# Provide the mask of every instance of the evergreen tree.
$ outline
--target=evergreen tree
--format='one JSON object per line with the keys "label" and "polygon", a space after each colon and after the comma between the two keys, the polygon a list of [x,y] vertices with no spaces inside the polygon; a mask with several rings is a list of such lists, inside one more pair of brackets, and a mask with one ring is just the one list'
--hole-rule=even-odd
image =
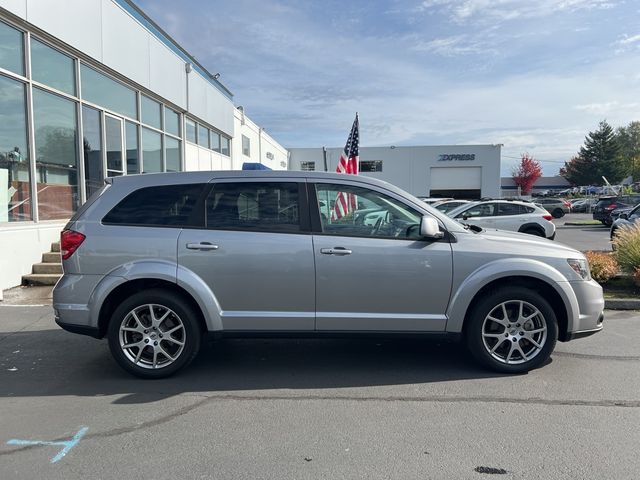
{"label": "evergreen tree", "polygon": [[620,147],[621,160],[625,168],[625,176],[631,175],[635,181],[640,178],[640,121],[634,121],[629,123],[626,127],[619,127],[616,132],[616,136]]}
{"label": "evergreen tree", "polygon": [[[625,167],[620,155],[620,147],[613,128],[605,121],[601,121],[597,130],[588,134],[585,139],[584,145],[580,149],[578,156],[595,167],[598,177],[605,176],[610,183],[617,183],[623,179],[625,175]],[[602,178],[596,183],[603,183]]]}
{"label": "evergreen tree", "polygon": [[601,184],[603,181],[592,161],[575,155],[570,161],[564,163],[564,167],[561,168],[559,174],[573,185],[576,186],[584,186],[597,184]]}

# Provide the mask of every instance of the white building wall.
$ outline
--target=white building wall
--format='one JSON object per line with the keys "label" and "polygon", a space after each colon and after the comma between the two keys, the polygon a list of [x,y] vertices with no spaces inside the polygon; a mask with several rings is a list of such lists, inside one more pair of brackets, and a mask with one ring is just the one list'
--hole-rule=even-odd
{"label": "white building wall", "polygon": [[128,12],[113,0],[65,0],[64,14],[60,14],[61,3],[48,0],[0,0],[0,7],[4,8],[49,34],[112,69],[118,74],[185,110],[190,111],[199,118],[229,135],[233,135],[233,104],[231,100],[193,68],[188,74],[185,61],[168,47]]}
{"label": "white building wall", "polygon": [[[260,163],[273,170],[288,170],[288,150],[282,146],[248,117],[239,107],[234,113],[234,136],[232,142],[232,149],[233,169],[241,169],[243,163],[247,162],[254,163]],[[250,139],[250,156],[243,155],[242,147],[242,134]]]}
{"label": "white building wall", "polygon": [[[480,181],[481,197],[498,197],[500,193],[500,177],[501,145],[445,145],[439,146],[360,147],[360,160],[383,160],[382,172],[361,172],[362,175],[378,178],[393,184],[415,195],[428,196],[431,191],[445,188],[448,186],[435,184],[431,180],[431,168],[444,168],[452,172],[452,176],[461,175],[468,177],[479,175]],[[315,171],[324,171],[324,164],[322,148],[290,148],[290,170],[301,170],[301,162],[315,162]],[[329,172],[335,172],[340,157],[342,153],[343,148],[327,148],[327,163]],[[440,155],[459,155],[474,154],[476,159],[463,161],[440,161]],[[468,169],[474,167],[480,168],[480,174],[475,171],[470,176]],[[462,180],[474,181],[470,177]],[[437,173],[442,179],[442,171]]]}

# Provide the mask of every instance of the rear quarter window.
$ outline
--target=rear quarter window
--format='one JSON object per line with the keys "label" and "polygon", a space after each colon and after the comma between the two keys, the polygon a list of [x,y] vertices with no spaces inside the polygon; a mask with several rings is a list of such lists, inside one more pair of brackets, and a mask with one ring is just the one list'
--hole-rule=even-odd
{"label": "rear quarter window", "polygon": [[171,185],[155,186],[142,188],[131,193],[122,200],[103,218],[102,223],[108,225],[148,226],[161,227],[195,227],[203,225],[202,219],[196,218],[196,212],[198,201],[205,188],[206,184],[181,184],[179,185]]}

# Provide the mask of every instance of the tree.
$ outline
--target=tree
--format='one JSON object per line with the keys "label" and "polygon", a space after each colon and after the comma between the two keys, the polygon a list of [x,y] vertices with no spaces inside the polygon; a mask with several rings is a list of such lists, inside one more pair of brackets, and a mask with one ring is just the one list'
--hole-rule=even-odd
{"label": "tree", "polygon": [[640,121],[634,121],[629,123],[626,127],[619,127],[616,131],[616,136],[620,149],[621,162],[624,164],[625,172],[625,176],[631,175],[635,181],[640,177]]}
{"label": "tree", "polygon": [[566,179],[570,183],[575,186],[583,186],[603,183],[602,179],[598,171],[595,167],[592,161],[581,157],[579,155],[573,157],[567,162],[565,162],[564,167],[561,168],[559,174]]}
{"label": "tree", "polygon": [[527,153],[521,155],[521,161],[518,167],[515,167],[512,172],[512,177],[517,187],[520,187],[522,194],[526,195],[530,193],[535,183],[542,174],[542,169],[538,161]]}
{"label": "tree", "polygon": [[[613,128],[605,121],[600,121],[597,131],[591,132],[585,137],[585,141],[579,152],[579,157],[595,168],[599,177],[605,176],[610,183],[617,183],[624,178],[626,172],[620,154],[620,147]],[[602,183],[602,178],[593,183]]]}

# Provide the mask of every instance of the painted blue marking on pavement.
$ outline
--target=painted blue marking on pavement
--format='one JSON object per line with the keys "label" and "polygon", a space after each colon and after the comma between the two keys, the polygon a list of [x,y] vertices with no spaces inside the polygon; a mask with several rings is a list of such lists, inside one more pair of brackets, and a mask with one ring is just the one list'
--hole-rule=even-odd
{"label": "painted blue marking on pavement", "polygon": [[55,463],[61,459],[74,447],[75,447],[88,430],[88,427],[83,427],[68,441],[47,441],[29,440],[11,439],[6,443],[9,445],[18,445],[22,446],[31,445],[54,445],[63,446],[56,456],[53,457],[50,462]]}

